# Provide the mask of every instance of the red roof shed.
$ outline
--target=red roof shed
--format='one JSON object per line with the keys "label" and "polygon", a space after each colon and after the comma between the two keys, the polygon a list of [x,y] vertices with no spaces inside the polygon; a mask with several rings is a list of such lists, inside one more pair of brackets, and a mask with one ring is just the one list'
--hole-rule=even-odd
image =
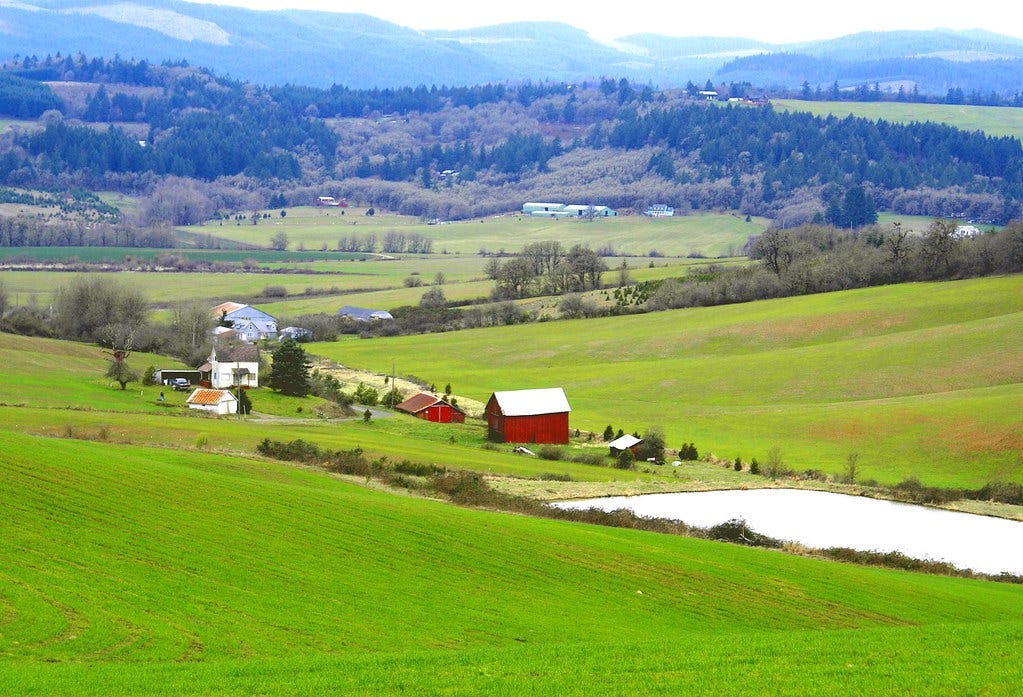
{"label": "red roof shed", "polygon": [[570,406],[562,388],[546,388],[527,390],[494,392],[486,406],[485,412],[487,417],[489,438],[497,442],[563,444],[568,442]]}
{"label": "red roof shed", "polygon": [[440,423],[464,423],[465,413],[457,407],[433,395],[426,393],[421,393],[395,405],[395,409],[428,421]]}

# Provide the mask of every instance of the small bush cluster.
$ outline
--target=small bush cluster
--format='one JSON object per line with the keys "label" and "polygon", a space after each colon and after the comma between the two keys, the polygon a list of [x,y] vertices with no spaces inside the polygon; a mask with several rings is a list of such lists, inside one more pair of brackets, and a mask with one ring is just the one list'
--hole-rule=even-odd
{"label": "small bush cluster", "polygon": [[707,530],[707,537],[712,540],[725,541],[748,546],[776,548],[782,547],[781,541],[753,531],[743,519],[732,519],[723,523],[713,526]]}
{"label": "small bush cluster", "polygon": [[570,475],[563,473],[555,473],[545,472],[537,475],[533,478],[543,481],[552,481],[569,482],[574,481]]}
{"label": "small bush cluster", "polygon": [[377,390],[371,386],[361,382],[357,387],[352,396],[355,403],[366,406],[375,406],[379,400],[379,394]]}
{"label": "small bush cluster", "polygon": [[419,463],[406,460],[394,465],[394,471],[404,474],[423,477],[436,475],[444,472],[446,469],[433,464]]}
{"label": "small bush cluster", "polygon": [[680,460],[689,461],[694,461],[699,460],[699,453],[693,442],[683,443],[683,444],[678,451],[678,456]]}
{"label": "small bush cluster", "polygon": [[599,466],[607,464],[607,455],[601,452],[592,451],[576,453],[572,457],[572,461],[578,463]]}

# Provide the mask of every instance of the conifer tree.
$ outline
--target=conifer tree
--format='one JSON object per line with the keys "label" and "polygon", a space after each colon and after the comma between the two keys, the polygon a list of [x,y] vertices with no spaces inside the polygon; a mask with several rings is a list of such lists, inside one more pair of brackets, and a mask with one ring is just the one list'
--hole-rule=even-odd
{"label": "conifer tree", "polygon": [[291,338],[286,338],[272,354],[272,365],[268,384],[270,388],[283,394],[294,396],[306,396],[310,393],[309,370],[306,355],[302,347]]}

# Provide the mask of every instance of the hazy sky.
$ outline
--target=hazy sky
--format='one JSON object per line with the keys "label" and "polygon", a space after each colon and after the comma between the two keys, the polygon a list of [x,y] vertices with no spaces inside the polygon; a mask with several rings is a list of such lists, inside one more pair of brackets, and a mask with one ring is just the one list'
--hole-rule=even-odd
{"label": "hazy sky", "polygon": [[362,12],[415,30],[468,28],[514,21],[561,21],[589,32],[596,39],[610,39],[634,33],[654,33],[672,36],[738,36],[778,43],[830,38],[863,31],[880,31],[900,29],[985,29],[1023,39],[1023,10],[1012,0],[974,0],[970,2],[939,0],[930,3],[877,0],[823,3],[818,0],[801,0],[697,2],[684,3],[659,0],[633,0],[629,2],[600,2],[523,0],[466,2],[411,0],[214,0],[215,4],[235,5],[252,9],[315,9],[334,12]]}

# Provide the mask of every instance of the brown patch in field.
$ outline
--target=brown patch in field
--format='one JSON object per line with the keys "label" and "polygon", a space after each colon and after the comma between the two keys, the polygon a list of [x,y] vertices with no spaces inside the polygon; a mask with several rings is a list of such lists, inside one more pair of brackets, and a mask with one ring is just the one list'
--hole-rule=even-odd
{"label": "brown patch in field", "polygon": [[851,420],[835,421],[810,425],[807,429],[807,435],[810,439],[817,440],[840,441],[858,441],[877,434],[876,424],[868,424],[861,420]]}
{"label": "brown patch in field", "polygon": [[967,455],[981,453],[1016,451],[1023,453],[1023,431],[1020,427],[1020,423],[1003,425],[994,425],[973,420],[958,420],[945,431],[943,439],[948,441],[948,446],[954,453]]}
{"label": "brown patch in field", "polygon": [[817,337],[827,334],[840,334],[842,339],[876,335],[889,333],[893,329],[909,324],[911,317],[908,313],[865,311],[851,311],[825,315],[817,315],[778,320],[771,319],[766,321],[732,327],[723,333],[737,335],[752,335],[764,339],[783,340],[788,343],[795,339]]}

